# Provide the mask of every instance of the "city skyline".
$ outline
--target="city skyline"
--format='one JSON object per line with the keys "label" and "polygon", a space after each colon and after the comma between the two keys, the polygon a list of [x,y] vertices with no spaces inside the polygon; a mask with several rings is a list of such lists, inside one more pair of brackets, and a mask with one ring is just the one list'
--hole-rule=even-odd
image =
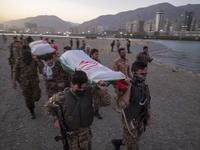
{"label": "city skyline", "polygon": [[57,16],[66,21],[70,21],[76,23],[82,23],[96,18],[100,16],[105,15],[111,14],[113,15],[123,11],[134,10],[138,8],[148,7],[148,6],[152,5],[166,2],[171,4],[175,6],[180,6],[190,4],[200,4],[199,0],[192,0],[189,2],[186,0],[178,0],[174,1],[172,0],[164,1],[158,0],[154,0],[146,2],[147,1],[142,0],[139,2],[135,3],[134,1],[130,0],[120,1],[120,2],[112,0],[108,1],[104,0],[99,1],[95,0],[94,1],[84,0],[78,0],[74,1],[70,0],[59,0],[55,2],[56,1],[50,0],[46,0],[42,1],[36,0],[28,2],[24,0],[20,0],[15,3],[12,2],[14,1],[8,0],[0,0],[1,5],[0,14],[0,22],[2,23],[7,21],[19,19],[23,19],[29,17],[34,17],[40,15],[53,15]]}

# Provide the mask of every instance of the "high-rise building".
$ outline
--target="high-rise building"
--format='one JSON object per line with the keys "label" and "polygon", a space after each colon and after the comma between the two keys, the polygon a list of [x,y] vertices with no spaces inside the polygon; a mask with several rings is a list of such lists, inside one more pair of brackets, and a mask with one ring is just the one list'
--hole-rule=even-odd
{"label": "high-rise building", "polygon": [[139,32],[140,33],[144,32],[144,21],[140,20],[135,20],[131,22],[127,22],[126,26],[126,30],[131,33],[134,32]]}
{"label": "high-rise building", "polygon": [[185,13],[181,15],[181,31],[190,31],[191,29],[191,25],[193,18],[193,12],[189,11],[185,11]]}
{"label": "high-rise building", "polygon": [[156,22],[155,31],[160,32],[158,31],[163,31],[164,21],[164,12],[162,11],[158,12],[156,12]]}

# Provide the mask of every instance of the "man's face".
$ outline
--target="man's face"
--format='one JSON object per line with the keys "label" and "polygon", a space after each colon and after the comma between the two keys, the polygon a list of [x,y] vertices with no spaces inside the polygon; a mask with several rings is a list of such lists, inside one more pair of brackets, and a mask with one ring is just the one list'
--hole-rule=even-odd
{"label": "man's face", "polygon": [[88,55],[90,52],[90,48],[88,46],[85,51]]}
{"label": "man's face", "polygon": [[21,48],[21,43],[20,42],[16,42],[14,45],[15,49],[20,50]]}
{"label": "man's face", "polygon": [[125,50],[121,50],[119,54],[120,58],[125,59],[126,57],[126,51]]}
{"label": "man's face", "polygon": [[48,66],[52,66],[53,64],[53,59],[47,59],[46,62]]}
{"label": "man's face", "polygon": [[86,89],[87,83],[83,83],[79,88],[79,85],[75,84],[74,85],[71,81],[70,84],[70,85],[74,93],[76,90],[84,91]]}
{"label": "man's face", "polygon": [[85,41],[82,41],[82,45],[84,48],[86,44]]}
{"label": "man's face", "polygon": [[137,75],[141,75],[146,76],[148,72],[148,70],[146,66],[143,70],[141,69],[139,69],[136,73]]}
{"label": "man's face", "polygon": [[142,51],[145,53],[149,52],[148,51],[148,48],[146,48]]}
{"label": "man's face", "polygon": [[97,61],[99,57],[99,52],[95,52],[91,55],[92,59],[93,59]]}

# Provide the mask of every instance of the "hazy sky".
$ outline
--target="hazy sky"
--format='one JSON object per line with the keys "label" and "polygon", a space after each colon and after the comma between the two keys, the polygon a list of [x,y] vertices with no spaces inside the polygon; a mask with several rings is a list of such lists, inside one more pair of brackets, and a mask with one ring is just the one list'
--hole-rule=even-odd
{"label": "hazy sky", "polygon": [[96,18],[101,15],[116,14],[123,11],[134,10],[138,8],[145,7],[155,4],[166,2],[170,3],[175,6],[179,6],[189,4],[187,3],[194,4],[200,4],[200,0],[0,0],[0,22],[3,22],[11,20],[27,18],[28,17],[34,17],[40,15],[55,15],[66,21],[70,21],[76,23],[80,23]]}

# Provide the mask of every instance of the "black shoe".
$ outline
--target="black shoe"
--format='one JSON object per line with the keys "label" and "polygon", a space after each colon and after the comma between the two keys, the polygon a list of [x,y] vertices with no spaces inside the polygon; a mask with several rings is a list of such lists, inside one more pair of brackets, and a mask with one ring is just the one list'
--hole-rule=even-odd
{"label": "black shoe", "polygon": [[34,108],[29,108],[31,115],[31,119],[35,119],[36,117],[35,118]]}
{"label": "black shoe", "polygon": [[115,150],[120,150],[120,146],[123,145],[122,140],[123,139],[114,139],[111,141],[114,146]]}
{"label": "black shoe", "polygon": [[96,109],[94,115],[96,117],[101,120],[103,119],[100,114],[99,115],[98,109]]}

